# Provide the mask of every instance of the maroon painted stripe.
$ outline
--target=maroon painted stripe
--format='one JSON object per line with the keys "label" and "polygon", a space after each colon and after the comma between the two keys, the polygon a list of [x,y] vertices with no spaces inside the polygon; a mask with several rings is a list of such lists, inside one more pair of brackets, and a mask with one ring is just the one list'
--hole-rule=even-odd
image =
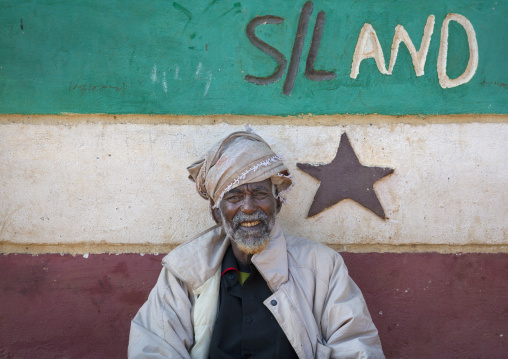
{"label": "maroon painted stripe", "polygon": [[[508,350],[508,254],[498,254],[374,253],[344,253],[343,255],[352,277],[362,290],[374,321],[378,328],[387,358],[504,358]],[[130,321],[147,297],[160,272],[162,256],[125,254],[121,255],[92,255],[88,258],[56,255],[0,255],[0,358],[44,359],[48,358],[126,358]]]}

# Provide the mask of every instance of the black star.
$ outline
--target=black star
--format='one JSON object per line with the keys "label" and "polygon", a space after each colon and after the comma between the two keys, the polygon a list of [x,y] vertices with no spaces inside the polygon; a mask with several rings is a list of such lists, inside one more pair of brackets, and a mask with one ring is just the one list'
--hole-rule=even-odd
{"label": "black star", "polygon": [[321,182],[309,211],[308,217],[313,216],[341,201],[344,199],[352,199],[373,212],[381,218],[386,219],[384,211],[374,191],[373,186],[378,180],[394,172],[394,170],[390,168],[363,166],[359,161],[350,143],[346,133],[342,134],[340,143],[335,157],[330,164],[317,165],[297,163],[298,168],[309,174],[317,179]]}

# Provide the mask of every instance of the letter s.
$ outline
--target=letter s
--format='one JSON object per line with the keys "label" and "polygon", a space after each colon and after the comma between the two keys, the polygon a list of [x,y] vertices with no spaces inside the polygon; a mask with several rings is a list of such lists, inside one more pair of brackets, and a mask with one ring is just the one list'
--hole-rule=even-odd
{"label": "letter s", "polygon": [[255,34],[255,28],[261,24],[279,24],[283,22],[283,18],[270,15],[265,15],[267,16],[256,17],[249,22],[246,29],[247,36],[253,45],[265,53],[273,57],[278,64],[278,66],[272,74],[266,77],[258,77],[250,75],[245,76],[246,81],[259,85],[266,85],[271,84],[279,80],[285,72],[287,65],[287,61],[283,54],[274,48],[258,38]]}

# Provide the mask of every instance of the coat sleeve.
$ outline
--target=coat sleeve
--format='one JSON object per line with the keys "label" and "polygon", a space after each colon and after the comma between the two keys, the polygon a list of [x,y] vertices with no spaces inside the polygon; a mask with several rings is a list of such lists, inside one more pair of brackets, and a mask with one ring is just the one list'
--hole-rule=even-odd
{"label": "coat sleeve", "polygon": [[321,320],[321,329],[326,347],[331,348],[330,358],[385,358],[383,352],[377,329],[373,323],[361,291],[351,278],[341,256],[336,254],[328,285],[328,292]]}
{"label": "coat sleeve", "polygon": [[168,270],[164,267],[156,283],[147,300],[133,319],[131,323],[128,351],[128,359],[190,358],[189,351],[193,343],[193,331],[191,319],[191,313],[192,305],[187,287]]}

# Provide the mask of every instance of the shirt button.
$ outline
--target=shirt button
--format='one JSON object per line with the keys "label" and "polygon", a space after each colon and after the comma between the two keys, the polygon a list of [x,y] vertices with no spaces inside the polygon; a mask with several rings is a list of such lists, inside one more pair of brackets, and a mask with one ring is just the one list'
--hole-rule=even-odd
{"label": "shirt button", "polygon": [[277,301],[275,300],[271,300],[270,304],[273,306],[276,306],[277,305]]}
{"label": "shirt button", "polygon": [[246,319],[247,323],[252,323],[253,321],[253,317],[247,317]]}

